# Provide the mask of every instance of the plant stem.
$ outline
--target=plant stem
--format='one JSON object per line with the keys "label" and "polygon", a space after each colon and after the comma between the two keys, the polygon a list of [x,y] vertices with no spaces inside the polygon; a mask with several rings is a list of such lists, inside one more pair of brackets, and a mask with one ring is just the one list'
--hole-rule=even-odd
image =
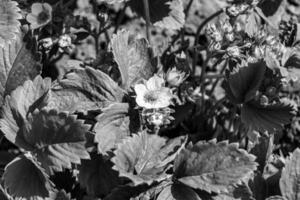
{"label": "plant stem", "polygon": [[[218,11],[214,13],[203,21],[198,28],[196,33],[194,46],[197,46],[199,42],[199,37],[202,30],[209,21],[210,21],[216,17],[224,12],[224,11],[225,10],[222,9],[218,10]],[[198,53],[196,48],[194,48],[194,53],[193,51],[194,56],[193,63],[193,74],[195,71],[196,65],[198,61]]]}
{"label": "plant stem", "polygon": [[149,30],[150,24],[150,15],[149,4],[148,0],[143,0],[144,7],[144,11],[146,18],[146,36],[148,41],[150,42],[150,34]]}

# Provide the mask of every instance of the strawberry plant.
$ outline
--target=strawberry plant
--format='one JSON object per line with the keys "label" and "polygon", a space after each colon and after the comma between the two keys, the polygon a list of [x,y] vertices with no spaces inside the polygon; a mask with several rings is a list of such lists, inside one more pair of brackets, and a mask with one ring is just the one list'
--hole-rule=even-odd
{"label": "strawberry plant", "polygon": [[300,98],[300,2],[295,0],[114,0],[1,0],[0,6],[0,200],[300,200],[300,120],[299,116]]}

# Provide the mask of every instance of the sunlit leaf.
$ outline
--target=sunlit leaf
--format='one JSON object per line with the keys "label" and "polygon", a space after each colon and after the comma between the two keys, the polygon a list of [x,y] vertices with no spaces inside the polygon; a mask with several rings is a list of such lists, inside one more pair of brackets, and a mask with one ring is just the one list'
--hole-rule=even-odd
{"label": "sunlit leaf", "polygon": [[24,138],[33,148],[37,155],[38,160],[39,160],[48,173],[53,174],[54,171],[61,171],[65,168],[71,168],[71,163],[81,164],[81,159],[90,159],[89,154],[85,148],[86,134],[89,129],[89,125],[84,125],[82,120],[76,119],[76,116],[62,112],[60,113],[56,110],[43,110],[39,111],[35,111],[32,115],[28,117],[29,127],[26,127],[24,133]]}
{"label": "sunlit leaf", "polygon": [[208,142],[199,142],[193,146],[189,145],[186,149],[182,150],[175,160],[174,169],[174,176],[179,182],[196,189],[200,189],[209,192],[214,192],[219,193],[223,191],[228,192],[228,188],[249,179],[252,172],[256,169],[257,163],[254,163],[255,157],[244,150],[239,148],[237,143],[228,144],[227,141],[217,143],[213,140]]}
{"label": "sunlit leaf", "polygon": [[116,102],[121,102],[124,96],[124,91],[106,74],[99,70],[88,67],[84,69],[79,69],[72,72],[66,74],[66,78],[60,81],[52,86],[50,102],[49,103],[49,107],[59,109],[59,110],[72,112],[86,110],[95,110],[100,109],[111,103]]}
{"label": "sunlit leaf", "polygon": [[96,118],[97,122],[94,127],[95,134],[95,141],[98,145],[98,150],[101,154],[105,154],[109,151],[115,148],[118,143],[119,143],[130,134],[129,127],[130,120],[129,119],[129,105],[125,103],[115,103],[106,108],[102,109],[102,113]]}
{"label": "sunlit leaf", "polygon": [[169,163],[174,160],[177,150],[180,148],[184,141],[184,138],[181,137],[173,139],[169,141],[165,138],[163,138],[157,135],[152,135],[142,132],[126,139],[124,139],[122,143],[118,145],[118,148],[114,151],[115,157],[112,158],[112,162],[114,163],[114,169],[118,171],[122,177],[126,177],[132,180],[135,186],[144,183],[150,185],[154,181],[160,181],[165,179],[170,176],[165,173],[170,167]]}
{"label": "sunlit leaf", "polygon": [[127,89],[135,84],[138,80],[143,79],[147,80],[154,74],[155,68],[151,62],[152,56],[152,52],[146,39],[139,39],[130,37],[130,32],[123,30],[112,36],[111,42],[111,46],[114,57],[118,65],[121,74],[122,82],[123,87]]}
{"label": "sunlit leaf", "polygon": [[[30,50],[26,49],[25,43],[22,42],[22,36],[18,34],[18,38],[9,44],[5,43],[4,47],[0,49],[0,106],[3,102],[3,96],[12,92],[16,88],[20,85],[22,85],[25,81],[29,79],[33,80],[41,71],[40,67],[38,67],[37,63],[33,55]],[[0,8],[1,10],[1,5]]]}
{"label": "sunlit leaf", "polygon": [[49,193],[52,189],[53,185],[49,179],[48,175],[47,175],[38,162],[34,160],[35,159],[28,155],[24,155],[18,157],[6,166],[4,175],[3,175],[5,186],[8,190],[11,195],[15,197],[23,197],[28,199],[32,199],[40,197],[41,198],[49,197],[50,193]]}
{"label": "sunlit leaf", "polygon": [[[183,27],[185,21],[185,17],[183,5],[181,0],[148,0],[149,5],[150,21],[152,23],[156,26],[163,28],[174,30],[177,30]],[[146,19],[146,16],[144,10],[144,5],[143,0],[131,0],[128,2],[133,11],[137,13],[145,19]]]}
{"label": "sunlit leaf", "polygon": [[282,175],[280,181],[280,187],[282,195],[288,200],[298,200],[300,197],[300,186],[299,182],[300,178],[300,150],[299,148],[294,151],[289,159],[288,159],[284,168],[282,171]]}
{"label": "sunlit leaf", "polygon": [[1,111],[0,128],[3,133],[8,140],[13,143],[22,148],[30,149],[24,140],[22,131],[21,126],[23,126],[24,121],[27,117],[28,112],[32,111],[37,108],[40,108],[46,105],[43,98],[49,90],[51,86],[51,79],[48,78],[44,79],[38,75],[33,81],[27,80],[23,85],[18,87],[17,89],[12,92],[10,96],[6,96],[4,104]]}
{"label": "sunlit leaf", "polygon": [[9,43],[16,39],[18,37],[16,36],[20,31],[20,25],[21,25],[19,21],[22,17],[20,13],[20,9],[18,8],[18,4],[16,1],[6,0],[2,0],[0,3],[0,47],[3,48]]}

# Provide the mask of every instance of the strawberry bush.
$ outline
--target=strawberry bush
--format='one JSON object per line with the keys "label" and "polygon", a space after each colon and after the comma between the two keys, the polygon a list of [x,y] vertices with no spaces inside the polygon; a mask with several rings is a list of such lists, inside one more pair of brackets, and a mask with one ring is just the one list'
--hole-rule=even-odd
{"label": "strawberry bush", "polygon": [[0,200],[300,200],[300,121],[298,109],[300,105],[300,0],[86,0],[1,0],[0,8]]}

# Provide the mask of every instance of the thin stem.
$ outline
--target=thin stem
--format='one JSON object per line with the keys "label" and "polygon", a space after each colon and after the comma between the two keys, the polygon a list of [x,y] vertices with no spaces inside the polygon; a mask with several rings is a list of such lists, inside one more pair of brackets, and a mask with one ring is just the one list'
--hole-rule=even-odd
{"label": "thin stem", "polygon": [[148,41],[150,42],[150,34],[149,30],[150,24],[150,15],[149,4],[148,0],[143,0],[144,8],[144,10],[146,18],[146,36]]}
{"label": "thin stem", "polygon": [[[219,81],[219,79],[217,79],[214,83],[211,89],[208,94],[210,96],[211,96],[215,89]],[[227,61],[226,61],[223,66],[220,72],[220,75],[222,75],[222,77],[225,70],[227,65]]]}
{"label": "thin stem", "polygon": [[116,33],[119,27],[122,22],[123,18],[124,18],[126,9],[128,5],[127,3],[126,3],[123,8],[120,14],[117,19],[117,21],[114,31],[114,33]]}
{"label": "thin stem", "polygon": [[[224,11],[225,10],[222,9],[218,10],[218,11],[214,13],[203,21],[198,28],[196,33],[194,46],[197,46],[199,42],[199,37],[202,30],[208,22],[215,18],[216,17],[224,12]],[[196,65],[198,61],[198,53],[196,48],[194,48],[194,52],[192,53],[194,53],[193,66],[193,74],[195,71]]]}

